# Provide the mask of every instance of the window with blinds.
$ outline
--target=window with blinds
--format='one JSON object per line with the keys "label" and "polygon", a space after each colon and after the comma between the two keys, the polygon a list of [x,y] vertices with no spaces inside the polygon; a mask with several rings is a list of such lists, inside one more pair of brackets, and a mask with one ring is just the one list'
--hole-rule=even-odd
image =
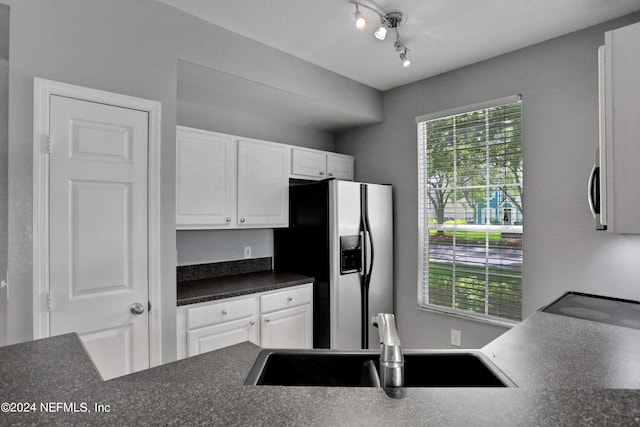
{"label": "window with blinds", "polygon": [[417,118],[418,136],[419,192],[419,257],[418,298],[420,306],[490,321],[509,322],[522,320],[522,308],[523,227],[524,219],[523,202],[522,115],[520,96],[495,101],[483,106]]}

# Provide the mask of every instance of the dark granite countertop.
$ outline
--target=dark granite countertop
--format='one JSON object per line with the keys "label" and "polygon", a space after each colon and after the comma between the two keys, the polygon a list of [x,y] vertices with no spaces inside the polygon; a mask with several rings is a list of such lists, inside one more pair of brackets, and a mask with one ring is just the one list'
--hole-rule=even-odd
{"label": "dark granite countertop", "polygon": [[510,378],[521,388],[560,387],[619,388],[640,389],[640,330],[554,314],[537,312],[481,349]]}
{"label": "dark granite countertop", "polygon": [[[389,399],[380,388],[361,388],[245,386],[241,385],[261,348],[252,344],[243,343],[101,383],[76,335],[67,335],[8,347],[0,348],[0,402],[54,402],[85,403],[90,413],[62,411],[51,413],[40,410],[0,414],[0,424],[17,425],[47,424],[140,425],[300,426],[374,426],[391,425],[398,426],[487,425],[493,426],[640,425],[640,389],[600,388],[624,383],[622,365],[610,372],[608,360],[614,354],[636,354],[636,345],[622,342],[628,331],[612,332],[616,337],[599,343],[588,341],[608,335],[600,324],[538,312],[482,350],[521,387],[508,389],[437,388],[427,389],[408,389],[405,399]],[[581,363],[578,348],[597,347],[585,356],[600,361],[599,367],[590,362],[585,366],[594,372],[574,381],[562,384],[552,379],[546,369],[561,372]],[[109,413],[96,413],[94,403],[109,405]],[[597,375],[608,377],[607,381],[591,382]],[[564,339],[561,343],[554,341],[562,330]],[[536,354],[528,358],[527,348]]]}
{"label": "dark granite countertop", "polygon": [[255,293],[294,286],[313,282],[314,278],[285,272],[270,270],[257,272],[224,276],[180,282],[177,287],[177,302],[178,306]]}

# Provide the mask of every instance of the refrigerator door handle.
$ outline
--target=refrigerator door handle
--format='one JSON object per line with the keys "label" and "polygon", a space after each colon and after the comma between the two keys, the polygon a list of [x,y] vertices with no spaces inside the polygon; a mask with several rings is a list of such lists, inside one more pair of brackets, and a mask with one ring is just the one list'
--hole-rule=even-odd
{"label": "refrigerator door handle", "polygon": [[365,237],[365,231],[360,231],[359,233],[361,245],[361,252],[360,250],[361,258],[361,263],[360,276],[363,278],[367,273],[367,263],[366,265],[367,259],[367,253],[365,245],[366,245]]}
{"label": "refrigerator door handle", "polygon": [[369,283],[373,266],[374,256],[374,248],[372,236],[370,231],[367,231],[364,233],[367,239],[366,241],[368,257],[368,263],[366,267],[366,273],[368,277],[367,288]]}
{"label": "refrigerator door handle", "polygon": [[596,164],[594,164],[591,171],[589,178],[588,185],[588,199],[589,207],[594,218],[599,212],[599,206],[596,205],[597,196],[598,195],[594,194],[596,177],[599,172],[599,169]]}
{"label": "refrigerator door handle", "polygon": [[602,196],[600,193],[600,177],[601,169],[598,161],[599,159],[599,150],[595,149],[595,162],[593,166],[589,177],[587,193],[589,207],[595,220],[595,230],[606,230],[607,226],[603,223],[602,219],[604,215],[602,210],[603,200]]}

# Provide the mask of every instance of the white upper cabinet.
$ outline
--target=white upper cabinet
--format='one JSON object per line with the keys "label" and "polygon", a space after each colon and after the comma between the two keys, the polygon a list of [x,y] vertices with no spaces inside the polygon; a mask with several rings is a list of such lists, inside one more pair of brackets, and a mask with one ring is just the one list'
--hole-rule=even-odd
{"label": "white upper cabinet", "polygon": [[177,130],[176,167],[176,221],[177,229],[216,229],[288,227],[289,146],[256,140],[241,139],[233,136],[179,126]]}
{"label": "white upper cabinet", "polygon": [[326,157],[327,171],[327,176],[330,178],[334,178],[344,180],[354,180],[354,160],[353,156],[334,153],[327,153]]}
{"label": "white upper cabinet", "polygon": [[236,216],[236,142],[231,136],[193,129],[177,127],[177,144],[176,221],[178,225],[187,228],[205,228],[219,226],[229,227]]}
{"label": "white upper cabinet", "polygon": [[291,147],[291,177],[295,178],[319,180],[329,178],[333,178],[345,180],[353,180],[354,176],[354,158],[351,156],[311,149]]}
{"label": "white upper cabinet", "polygon": [[640,23],[611,31],[605,32],[605,46],[600,59],[605,61],[600,68],[600,78],[605,90],[600,92],[601,122],[600,161],[604,205],[607,230],[614,233],[640,233],[640,81]]}
{"label": "white upper cabinet", "polygon": [[289,150],[285,145],[240,139],[238,143],[238,221],[240,226],[283,227],[288,227],[288,200]]}
{"label": "white upper cabinet", "polygon": [[317,150],[303,149],[292,147],[291,152],[291,172],[292,176],[299,176],[308,179],[326,179],[326,153]]}

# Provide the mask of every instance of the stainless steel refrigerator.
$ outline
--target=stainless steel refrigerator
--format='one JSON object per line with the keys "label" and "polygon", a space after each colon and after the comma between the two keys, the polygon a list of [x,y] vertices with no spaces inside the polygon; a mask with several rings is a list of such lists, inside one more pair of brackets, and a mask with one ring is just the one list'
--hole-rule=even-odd
{"label": "stainless steel refrigerator", "polygon": [[393,221],[392,186],[333,180],[316,182],[292,180],[290,188],[290,228],[274,230],[274,269],[315,277],[314,294],[314,347],[342,349],[379,348],[378,332],[370,323],[370,317],[380,312],[393,313]]}

